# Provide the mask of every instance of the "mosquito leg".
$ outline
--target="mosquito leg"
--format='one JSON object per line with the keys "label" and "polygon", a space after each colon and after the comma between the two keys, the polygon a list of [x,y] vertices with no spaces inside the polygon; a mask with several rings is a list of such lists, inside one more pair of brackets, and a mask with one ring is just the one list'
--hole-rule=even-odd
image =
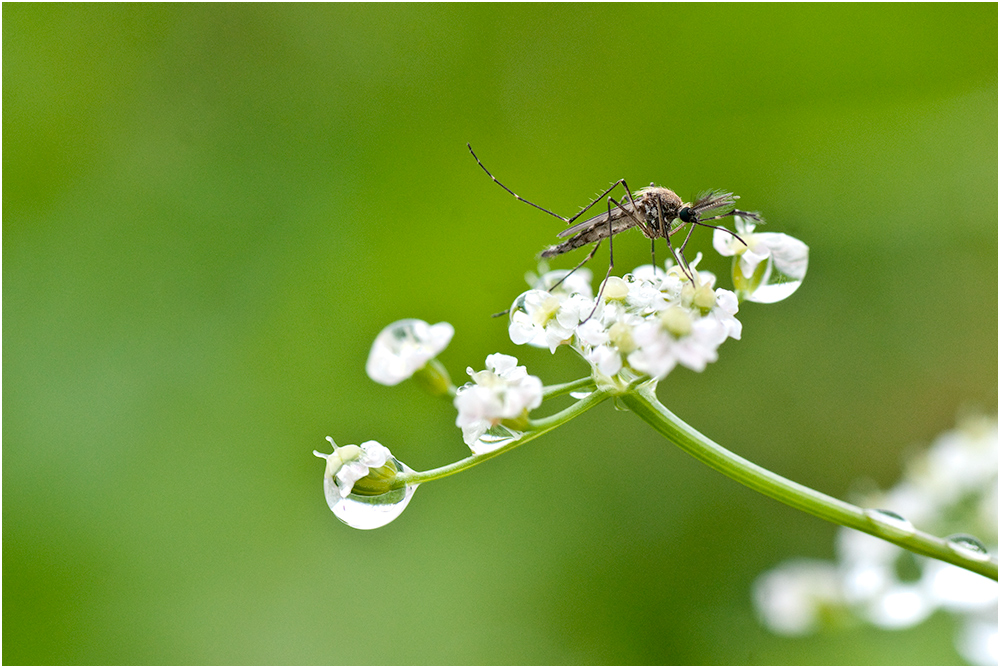
{"label": "mosquito leg", "polygon": [[547,290],[549,291],[553,290],[563,283],[566,279],[590,260],[593,258],[600,245],[602,240],[599,240],[592,249],[585,259],[577,265],[552,286]]}
{"label": "mosquito leg", "polygon": [[[596,204],[611,193],[614,189],[620,185],[625,189],[628,198],[634,209],[635,207],[631,192],[625,180],[626,179],[619,179],[600,195],[568,220],[570,224]],[[619,207],[619,203],[611,198],[608,199]],[[631,217],[635,220],[634,216],[630,211],[626,211]],[[610,217],[610,206],[609,208],[609,219]]]}
{"label": "mosquito leg", "polygon": [[725,228],[711,225],[705,225],[705,222],[722,218],[738,216],[748,218],[757,222],[762,222],[761,216],[757,213],[738,210],[734,210],[727,213],[704,219],[696,223],[714,229],[721,230],[729,234],[741,242],[745,246],[747,246],[746,242],[735,233]]}
{"label": "mosquito leg", "polygon": [[624,179],[618,180],[581,210],[571,217],[567,218],[542,207],[518,195],[513,191],[501,182],[486,168],[472,149],[471,144],[467,143],[468,149],[477,163],[483,170],[493,181],[516,199],[559,219],[568,224],[570,224],[612,192],[616,188],[620,185],[624,186],[630,202],[632,201],[632,195]]}
{"label": "mosquito leg", "polygon": [[688,263],[682,253],[678,253],[673,247],[668,237],[666,237],[667,245],[672,257],[678,266],[687,278],[693,282],[694,279]]}
{"label": "mosquito leg", "polygon": [[657,211],[659,230],[666,242],[672,257],[677,265],[689,280],[694,280],[687,261],[683,254],[683,244],[679,253],[674,249],[670,236],[680,230],[682,226],[679,226],[673,230],[669,230],[669,223],[665,223],[662,208],[658,205]]}
{"label": "mosquito leg", "polygon": [[[691,236],[694,229],[694,225],[690,225],[686,236],[684,240],[679,249],[679,251],[682,255]],[[678,230],[679,232],[679,227]]]}
{"label": "mosquito leg", "polygon": [[470,144],[467,143],[470,152],[476,161],[486,174],[498,185],[518,200],[538,209],[565,222],[569,223],[571,220],[544,208],[525,199],[518,195],[509,188],[494,177],[478,158],[474,152]]}
{"label": "mosquito leg", "polygon": [[608,230],[609,252],[609,265],[605,276],[600,285],[599,291],[592,310],[588,316],[581,323],[585,322],[594,316],[601,301],[606,284],[614,265],[613,252],[613,231],[611,213],[613,203],[616,207],[620,207],[619,203],[615,201],[612,197],[608,197],[607,203],[608,207]]}

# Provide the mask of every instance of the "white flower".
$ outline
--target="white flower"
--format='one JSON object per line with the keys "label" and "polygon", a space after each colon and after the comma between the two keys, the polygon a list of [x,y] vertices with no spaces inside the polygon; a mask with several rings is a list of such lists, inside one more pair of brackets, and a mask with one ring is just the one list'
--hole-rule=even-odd
{"label": "white flower", "polygon": [[346,445],[339,448],[330,436],[326,438],[334,448],[334,453],[324,454],[314,450],[315,456],[326,459],[326,467],[324,475],[324,489],[328,504],[332,507],[350,494],[356,482],[369,475],[370,470],[384,467],[392,456],[388,448],[375,441],[367,441],[359,445]]}
{"label": "white flower", "polygon": [[592,297],[592,272],[588,269],[582,268],[570,273],[570,270],[555,270],[549,271],[538,277],[532,273],[527,276],[528,284],[535,289],[568,296],[578,294],[588,298]]}
{"label": "white flower", "polygon": [[503,420],[523,417],[527,412],[540,406],[542,398],[542,384],[540,379],[527,373],[525,366],[517,366],[517,359],[511,356],[495,353],[486,358],[487,370],[475,372],[471,367],[467,370],[473,382],[458,388],[454,403],[458,411],[456,425],[462,429],[464,442],[472,449],[474,454],[482,454],[496,448],[479,440],[490,428],[499,425]]}
{"label": "white flower", "polygon": [[600,345],[586,353],[586,359],[602,374],[609,377],[613,376],[619,372],[623,366],[623,360],[618,350],[611,346],[605,345]]}
{"label": "white flower", "polygon": [[824,609],[844,604],[836,566],[820,560],[797,559],[786,563],[760,576],[754,584],[753,591],[755,604],[762,621],[774,633],[789,636],[802,635],[816,631],[820,627]]}
{"label": "white flower", "polygon": [[577,337],[575,346],[600,374],[610,377],[616,375],[624,366],[624,357],[635,348],[633,337],[634,328],[643,322],[643,318],[628,311],[622,304],[606,304],[595,317],[581,324],[577,329]]}
{"label": "white flower", "polygon": [[742,327],[742,323],[734,316],[738,311],[738,298],[734,292],[721,288],[715,289],[716,301],[716,305],[712,309],[711,315],[720,322],[725,329],[727,337],[737,340],[741,339]]}
{"label": "white flower", "polygon": [[[609,377],[617,376],[627,365],[634,371],[661,380],[678,364],[700,371],[717,358],[717,348],[728,338],[740,339],[742,326],[735,316],[738,310],[738,299],[732,291],[714,288],[715,275],[704,271],[694,271],[701,258],[700,253],[685,272],[668,260],[665,270],[648,265],[637,268],[634,274],[607,279],[597,305],[579,285],[572,294],[558,290],[553,293],[537,289],[529,290],[518,297],[512,306],[509,333],[513,343],[548,347],[553,353],[559,345],[569,344],[591,364],[595,373]],[[536,285],[549,285],[565,274],[560,272],[551,272]]]}
{"label": "white flower", "polygon": [[720,288],[714,291],[710,289],[715,277],[701,271],[698,276],[706,281],[696,288],[689,283],[682,291],[682,298],[635,327],[632,337],[637,347],[627,358],[631,367],[658,379],[665,377],[678,363],[697,372],[703,371],[708,363],[717,361],[717,348],[728,338],[740,338],[742,324],[734,317],[738,307],[734,293]]}
{"label": "white flower", "polygon": [[540,290],[529,290],[518,297],[511,309],[509,336],[515,344],[521,345],[526,343],[538,347],[548,347],[552,353],[560,345],[570,341],[578,324],[593,310],[593,300],[579,294],[567,295],[563,293],[554,294]]}
{"label": "white flower", "polygon": [[781,233],[754,233],[755,224],[736,216],[736,230],[742,242],[724,230],[716,229],[713,236],[713,246],[722,256],[736,256],[733,269],[734,281],[746,300],[761,303],[773,303],[788,297],[798,288],[805,276],[808,266],[808,246],[799,240]]}
{"label": "white flower", "polygon": [[422,320],[412,319],[405,319],[393,323],[384,328],[375,339],[366,364],[366,372],[372,380],[384,385],[395,385],[409,378],[447,347],[454,333],[454,327],[445,321],[431,326]]}

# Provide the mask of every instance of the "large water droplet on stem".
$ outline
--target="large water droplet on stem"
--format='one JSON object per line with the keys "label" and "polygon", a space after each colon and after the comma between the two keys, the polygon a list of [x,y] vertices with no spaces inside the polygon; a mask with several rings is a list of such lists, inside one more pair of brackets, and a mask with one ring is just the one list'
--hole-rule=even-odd
{"label": "large water droplet on stem", "polygon": [[[352,528],[368,530],[382,527],[396,519],[406,508],[418,485],[410,485],[375,496],[350,494],[346,497],[340,496],[335,485],[326,486],[327,502],[336,517]],[[413,473],[411,469],[397,460],[392,459],[399,471],[406,473]]]}
{"label": "large water droplet on stem", "polygon": [[883,531],[888,537],[901,538],[912,536],[916,533],[916,529],[913,524],[901,516],[891,511],[879,509],[867,509],[863,512],[869,520]]}
{"label": "large water droplet on stem", "polygon": [[967,534],[955,534],[947,537],[947,543],[949,548],[956,553],[967,558],[978,561],[986,561],[990,559],[989,551],[981,541],[975,537]]}
{"label": "large water droplet on stem", "polygon": [[474,454],[479,455],[494,451],[503,447],[517,440],[523,435],[522,432],[516,431],[501,424],[490,427],[475,443],[470,445],[470,448]]}

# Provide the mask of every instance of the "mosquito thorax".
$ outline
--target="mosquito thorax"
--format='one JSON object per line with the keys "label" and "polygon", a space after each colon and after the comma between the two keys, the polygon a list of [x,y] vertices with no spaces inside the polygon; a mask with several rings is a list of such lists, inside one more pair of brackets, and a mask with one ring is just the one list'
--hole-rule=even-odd
{"label": "mosquito thorax", "polygon": [[642,189],[638,194],[637,205],[647,221],[658,221],[661,215],[666,223],[679,217],[681,208],[684,204],[680,197],[671,190],[667,188],[652,186]]}

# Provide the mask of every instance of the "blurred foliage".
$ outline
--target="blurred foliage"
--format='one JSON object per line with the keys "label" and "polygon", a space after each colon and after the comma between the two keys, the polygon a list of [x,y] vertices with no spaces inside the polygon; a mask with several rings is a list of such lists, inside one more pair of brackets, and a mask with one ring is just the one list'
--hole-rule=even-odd
{"label": "blurred foliage", "polygon": [[[452,410],[408,385],[384,389],[363,375],[368,346],[383,325],[403,317],[451,321],[458,332],[442,359],[457,380],[494,350],[514,354],[547,383],[570,380],[586,372],[570,354],[515,348],[492,313],[508,305],[561,223],[514,200],[486,178],[464,148],[467,140],[497,177],[531,201],[568,215],[621,176],[638,187],[652,180],[688,196],[713,186],[733,189],[776,230],[800,237],[812,248],[810,275],[795,297],[775,307],[744,306],[744,340],[727,343],[704,375],[677,370],[660,385],[660,397],[680,416],[741,455],[825,492],[846,498],[859,477],[888,488],[899,474],[901,452],[950,427],[961,408],[997,406],[997,8],[996,4],[786,5],[12,5],[3,7],[4,263],[3,582],[5,663],[661,664],[682,663],[951,663],[957,660],[944,619],[899,634],[857,629],[796,641],[772,637],[755,620],[748,589],[756,574],[792,555],[831,557],[833,527],[755,495],[687,458],[638,421],[605,405],[542,440],[463,475],[421,488],[400,520],[377,532],[355,532],[337,522],[322,500],[322,463],[311,455],[329,433],[341,444],[377,438],[414,469],[440,465],[466,455]],[[648,245],[635,233],[616,242],[616,270],[648,262]],[[705,265],[725,275],[726,262],[708,257]]]}

